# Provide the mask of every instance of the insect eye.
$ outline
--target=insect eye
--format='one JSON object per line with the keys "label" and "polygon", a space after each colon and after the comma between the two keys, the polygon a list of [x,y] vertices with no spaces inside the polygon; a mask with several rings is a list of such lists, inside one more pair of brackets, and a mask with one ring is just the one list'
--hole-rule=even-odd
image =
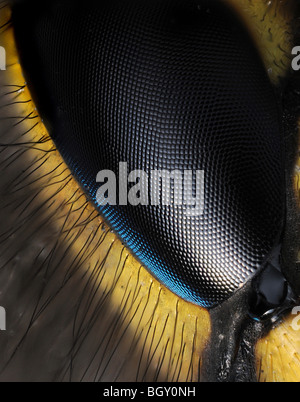
{"label": "insect eye", "polygon": [[[265,269],[260,285],[256,286],[256,296],[264,294],[265,278],[273,276],[284,299],[286,288],[281,277],[269,273],[270,256],[279,249],[285,218],[285,186],[282,137],[280,121],[281,113],[274,92],[259,56],[247,32],[230,10],[219,1],[169,0],[104,0],[97,2],[87,0],[83,9],[80,2],[59,0],[44,2],[30,0],[16,2],[13,7],[13,22],[22,65],[30,88],[41,115],[59,151],[95,206],[132,252],[160,281],[184,299],[205,307],[215,307],[228,298],[257,273]],[[252,301],[260,313],[262,303],[260,299]]]}

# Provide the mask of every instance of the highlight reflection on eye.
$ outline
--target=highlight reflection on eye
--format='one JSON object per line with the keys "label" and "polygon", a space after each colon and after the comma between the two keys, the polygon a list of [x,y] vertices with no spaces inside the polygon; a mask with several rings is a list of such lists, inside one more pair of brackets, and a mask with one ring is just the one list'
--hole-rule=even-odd
{"label": "highlight reflection on eye", "polygon": [[[291,120],[286,111],[290,92],[271,84],[253,40],[233,11],[218,1],[146,1],[142,8],[136,0],[87,2],[83,10],[80,2],[54,1],[44,4],[30,0],[13,3],[12,22],[22,68],[40,115],[55,145],[88,198],[127,247],[157,280],[185,301],[210,309],[212,328],[210,342],[203,353],[204,368],[198,363],[198,380],[240,380],[253,379],[254,362],[247,364],[242,347],[250,340],[253,347],[269,323],[278,319],[295,304],[300,288],[290,244],[290,210],[294,208],[292,174],[295,156],[283,152],[291,145],[283,139],[296,131],[296,115]],[[144,171],[148,179],[151,172],[180,172],[169,197],[175,202],[167,205],[149,205],[153,195],[148,187],[138,186],[137,206],[126,202],[107,204],[100,199],[96,178],[99,171],[119,172],[126,161],[125,178],[130,171]],[[188,214],[194,206],[176,202],[185,191],[189,183],[193,198],[198,194],[197,184],[202,185],[201,197],[193,208],[201,205],[201,213]],[[113,288],[127,261],[128,253],[122,249],[112,283]],[[186,171],[203,173],[201,182],[184,181]],[[66,203],[74,206],[83,196],[78,188]],[[100,269],[106,258],[93,273],[101,285],[106,274]],[[101,248],[108,234],[102,232],[93,250]],[[177,365],[173,365],[172,380],[180,375],[178,354]],[[95,225],[89,239],[96,238],[101,229]],[[204,311],[188,303],[184,307],[189,311]],[[79,268],[83,262],[80,256],[70,268]],[[163,182],[158,187],[158,200],[163,198]],[[97,219],[97,212],[92,210],[87,222]],[[194,330],[191,363],[192,368],[196,332]],[[83,215],[88,208],[84,199],[81,206]],[[66,170],[62,186],[71,178]],[[119,187],[115,197],[119,202],[122,195]],[[162,352],[156,370],[165,359]],[[242,344],[235,357],[235,344]],[[165,350],[173,357],[167,342]],[[151,362],[149,351],[146,367]],[[159,377],[160,368],[153,378]],[[41,137],[39,143],[49,139]],[[198,352],[204,348],[206,338]]]}

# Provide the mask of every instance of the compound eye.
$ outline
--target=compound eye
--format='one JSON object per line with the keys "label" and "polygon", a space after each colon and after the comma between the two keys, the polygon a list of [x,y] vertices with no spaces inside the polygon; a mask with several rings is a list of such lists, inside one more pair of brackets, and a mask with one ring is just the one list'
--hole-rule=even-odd
{"label": "compound eye", "polygon": [[[205,307],[214,307],[226,300],[259,271],[278,244],[283,230],[285,209],[285,187],[280,114],[274,92],[251,38],[235,16],[221,1],[185,0],[103,0],[99,2],[64,1],[60,0],[40,2],[28,0],[16,2],[13,7],[13,22],[22,65],[32,94],[52,138],[76,178],[99,211],[128,247],[155,277],[177,294],[187,300]],[[264,285],[277,273],[266,270],[256,293],[255,309],[259,311],[280,303],[286,293],[284,281],[279,283],[279,299],[273,300]]]}

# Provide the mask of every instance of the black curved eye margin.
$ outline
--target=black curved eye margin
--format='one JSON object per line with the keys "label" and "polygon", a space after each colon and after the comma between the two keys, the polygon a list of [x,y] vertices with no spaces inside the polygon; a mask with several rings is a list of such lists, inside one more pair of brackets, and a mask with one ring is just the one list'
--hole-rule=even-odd
{"label": "black curved eye margin", "polygon": [[[300,72],[294,71],[290,76],[284,89],[283,98],[283,116],[285,144],[285,160],[286,182],[286,195],[287,213],[285,229],[282,243],[281,258],[281,263],[282,271],[297,298],[300,297],[300,265],[298,261],[299,257],[300,239],[300,214],[299,193],[297,194],[295,190],[295,168],[299,155],[299,132],[300,106]],[[300,23],[298,17],[295,38],[295,45],[300,44]],[[300,6],[296,15],[300,15]]]}
{"label": "black curved eye margin", "polygon": [[[296,71],[290,68],[286,78],[280,85],[283,112],[282,115],[284,144],[285,164],[286,196],[286,209],[285,228],[281,242],[280,259],[278,264],[278,258],[272,259],[276,268],[281,270],[282,274],[287,281],[288,291],[286,299],[282,304],[281,308],[277,309],[277,314],[282,314],[288,310],[288,306],[292,306],[300,303],[300,265],[298,261],[300,248],[300,211],[299,194],[295,190],[295,169],[299,156],[299,130],[300,108],[300,71]],[[299,45],[300,41],[300,6],[299,2],[293,2],[293,12],[294,18],[290,27],[293,38],[292,48]]]}

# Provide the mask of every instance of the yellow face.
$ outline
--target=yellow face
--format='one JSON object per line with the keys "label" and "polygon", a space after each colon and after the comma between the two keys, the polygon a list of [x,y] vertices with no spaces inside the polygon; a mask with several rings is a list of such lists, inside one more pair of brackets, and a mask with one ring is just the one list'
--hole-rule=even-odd
{"label": "yellow face", "polygon": [[[2,168],[1,191],[1,264],[0,277],[5,286],[0,295],[0,305],[4,304],[7,312],[7,331],[0,333],[0,344],[5,345],[3,362],[0,367],[0,379],[27,380],[60,380],[175,381],[200,381],[203,351],[211,336],[210,313],[204,309],[182,300],[159,283],[130,253],[110,230],[86,198],[56,149],[38,114],[23,76],[13,36],[13,26],[9,24],[10,8],[4,5],[0,10],[0,44],[6,51],[6,71],[0,71],[1,96],[0,115],[2,121],[0,164]],[[235,9],[252,34],[273,84],[278,85],[290,74],[293,40],[292,28],[296,13],[295,2],[235,0],[227,0]],[[286,317],[255,346],[258,381],[300,381],[300,321],[295,313]],[[295,171],[295,192],[299,191],[299,171]]]}

